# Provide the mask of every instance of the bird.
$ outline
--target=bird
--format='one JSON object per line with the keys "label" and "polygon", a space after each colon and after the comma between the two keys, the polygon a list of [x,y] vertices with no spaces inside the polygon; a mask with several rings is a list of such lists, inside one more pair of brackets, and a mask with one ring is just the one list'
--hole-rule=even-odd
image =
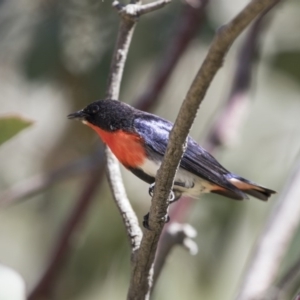
{"label": "bird", "polygon": [[[96,101],[90,104],[83,109],[68,115],[68,119],[75,119],[80,120],[95,131],[101,139],[111,150],[123,166],[139,178],[149,184],[149,194],[152,195],[154,190],[156,174],[162,162],[167,146],[170,132],[173,126],[173,123],[154,114],[139,110],[121,101],[110,99],[106,99]],[[186,143],[186,149],[183,155],[177,172],[175,176],[173,188],[173,195],[170,202],[174,202],[182,196],[186,196],[194,198],[199,198],[202,193],[212,193],[221,195],[236,200],[249,199],[248,195],[252,196],[260,200],[267,201],[270,196],[276,192],[255,183],[229,171],[224,167],[209,153],[196,142],[192,137],[188,136]]]}

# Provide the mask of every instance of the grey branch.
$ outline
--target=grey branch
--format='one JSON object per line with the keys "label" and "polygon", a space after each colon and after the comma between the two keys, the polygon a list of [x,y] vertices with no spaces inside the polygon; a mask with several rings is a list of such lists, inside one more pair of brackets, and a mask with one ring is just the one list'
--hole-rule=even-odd
{"label": "grey branch", "polygon": [[279,197],[278,202],[268,220],[257,244],[252,258],[243,280],[241,286],[237,299],[242,300],[263,299],[275,280],[283,257],[300,223],[300,201],[298,201],[300,197],[300,166],[299,164],[291,179],[287,185],[283,194]]}
{"label": "grey branch", "polygon": [[[124,6],[117,1],[112,4],[118,11],[121,17],[121,20],[118,35],[110,69],[106,97],[112,99],[118,99],[125,64],[129,48],[139,12],[143,7],[139,2],[133,1],[129,4]],[[138,250],[142,236],[142,232],[138,224],[138,221],[135,213],[133,210],[126,194],[121,175],[119,164],[116,158],[110,150],[106,148],[107,166],[107,174],[115,202],[121,214],[130,242],[132,249],[132,261],[134,261],[134,253]]]}
{"label": "grey branch", "polygon": [[193,239],[197,236],[197,232],[191,225],[187,224],[182,224],[175,222],[169,225],[166,229],[164,236],[164,241],[158,249],[155,261],[153,285],[157,282],[157,278],[158,278],[167,258],[173,247],[177,245],[181,245],[188,250],[191,255],[196,255],[198,251],[198,247],[196,243]]}
{"label": "grey branch", "polygon": [[[137,217],[126,194],[120,170],[119,164],[116,158],[110,150],[111,149],[106,148],[107,170],[107,175],[112,192],[114,200],[121,214],[127,233],[132,251],[132,260],[136,250],[138,249],[142,236],[142,232],[138,224]],[[124,67],[128,51],[134,30],[135,25],[135,21],[125,17],[121,13],[121,21],[116,44],[112,60],[108,82],[106,97],[113,99],[118,99]],[[114,2],[112,6],[116,7],[121,4]],[[119,10],[125,10],[122,6]]]}
{"label": "grey branch", "polygon": [[112,191],[114,198],[123,220],[131,246],[132,250],[132,256],[137,251],[140,245],[141,240],[142,236],[142,232],[140,227],[138,223],[138,219],[132,208],[130,203],[126,195],[126,192],[123,184],[120,178],[122,179],[119,166],[110,150],[107,147],[106,151],[107,157],[107,167],[109,171],[107,173],[108,178]]}
{"label": "grey branch", "polygon": [[[205,148],[207,150],[211,153],[213,153],[222,146],[230,144],[237,138],[247,111],[246,110],[250,101],[250,97],[248,97],[249,89],[251,85],[252,72],[255,56],[258,51],[259,38],[263,32],[267,11],[264,12],[254,23],[251,27],[240,50],[237,60],[237,66],[230,94],[220,114],[213,123],[209,132],[204,142]],[[154,273],[154,286],[161,270],[166,259],[160,256],[169,254],[169,252],[160,250],[168,248],[168,244],[170,240],[167,235],[169,231],[164,229],[159,242],[157,257],[155,258]],[[176,217],[182,217],[182,215],[186,215],[193,205],[194,201],[186,199],[175,204],[171,214],[171,221],[176,221]]]}
{"label": "grey branch", "polygon": [[167,200],[171,191],[174,177],[185,148],[185,141],[197,113],[200,104],[203,99],[210,84],[217,71],[222,65],[224,57],[233,42],[237,37],[249,24],[256,17],[275,2],[274,0],[254,0],[229,23],[221,28],[214,39],[207,55],[201,67],[192,84],[182,105],[174,126],[171,132],[165,157],[156,177],[156,182],[152,204],[150,209],[149,224],[152,230],[144,233],[140,249],[134,262],[133,271],[128,295],[128,299],[149,299],[153,276],[153,263],[158,242],[164,223],[162,221],[167,213],[168,204]]}

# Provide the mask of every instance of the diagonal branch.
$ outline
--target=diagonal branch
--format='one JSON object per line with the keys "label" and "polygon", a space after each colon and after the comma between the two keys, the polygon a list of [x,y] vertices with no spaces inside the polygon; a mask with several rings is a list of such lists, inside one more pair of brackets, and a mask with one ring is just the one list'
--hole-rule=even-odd
{"label": "diagonal branch", "polygon": [[[84,215],[85,215],[95,194],[103,175],[102,168],[98,167],[97,169],[91,172],[87,180],[84,184],[84,188],[79,196],[75,206],[66,222],[60,235],[58,241],[48,265],[44,273],[38,283],[28,296],[28,300],[36,300],[44,298],[45,299],[49,298],[53,290],[53,286],[55,283],[55,279],[60,270],[62,263],[67,256],[70,246],[70,241],[76,230],[80,225]],[[101,163],[98,164],[101,166]]]}
{"label": "diagonal branch", "polygon": [[[263,31],[266,19],[266,13],[270,10],[268,9],[258,18],[251,27],[241,47],[237,60],[237,67],[235,73],[230,95],[225,104],[220,114],[213,123],[209,132],[204,142],[204,148],[211,153],[213,153],[222,146],[231,144],[233,139],[237,137],[245,115],[249,100],[248,94],[251,83],[253,65],[255,56],[257,55],[258,46],[260,37]],[[154,284],[159,275],[165,261],[165,257],[161,257],[169,255],[167,251],[162,251],[159,249],[169,249],[170,238],[169,237],[169,226],[165,226],[162,233],[159,244],[157,256],[155,259]],[[185,199],[174,204],[171,211],[171,224],[184,220],[195,202],[194,199],[185,198]],[[235,120],[233,127],[232,119]]]}
{"label": "diagonal branch", "polygon": [[151,230],[146,232],[143,237],[140,249],[137,254],[137,258],[134,262],[133,272],[128,295],[128,299],[149,299],[152,284],[153,268],[153,263],[160,234],[164,225],[163,221],[167,212],[168,204],[167,200],[171,191],[175,174],[184,151],[185,145],[185,141],[196,115],[198,109],[214,76],[222,64],[225,55],[233,42],[237,37],[249,24],[256,17],[275,2],[274,0],[254,0],[229,23],[221,28],[213,41],[208,53],[193,82],[182,105],[174,126],[171,132],[165,157],[156,177],[156,184],[150,210],[149,223]]}
{"label": "diagonal branch", "polygon": [[15,204],[20,200],[33,196],[51,186],[57,182],[73,176],[97,169],[99,164],[103,163],[103,157],[104,153],[103,149],[98,149],[100,150],[90,156],[85,157],[74,161],[62,167],[56,169],[48,173],[40,174],[34,176],[26,179],[20,183],[18,183],[6,191],[0,193],[0,206],[7,206]]}
{"label": "diagonal branch", "polygon": [[153,281],[153,288],[159,277],[167,258],[174,246],[178,245],[182,246],[187,250],[188,250],[191,255],[196,255],[198,251],[198,246],[194,240],[197,235],[197,230],[188,224],[181,224],[176,222],[172,222],[167,228],[163,237],[164,239],[163,243],[160,244],[159,249],[155,258],[154,272]]}
{"label": "diagonal branch", "polygon": [[[237,67],[235,73],[230,95],[218,118],[214,121],[209,132],[204,141],[204,147],[208,152],[213,153],[219,148],[232,143],[238,136],[242,123],[245,118],[246,109],[249,103],[250,98],[247,95],[249,94],[249,90],[252,80],[252,72],[255,56],[256,56],[260,37],[265,26],[266,21],[266,13],[274,6],[271,6],[257,19],[251,27],[241,48],[237,60]],[[172,221],[177,221],[184,220],[188,212],[191,208],[194,202],[193,199],[186,198],[184,201],[178,201],[172,208],[171,213]],[[275,5],[280,1],[277,1],[273,4]]]}

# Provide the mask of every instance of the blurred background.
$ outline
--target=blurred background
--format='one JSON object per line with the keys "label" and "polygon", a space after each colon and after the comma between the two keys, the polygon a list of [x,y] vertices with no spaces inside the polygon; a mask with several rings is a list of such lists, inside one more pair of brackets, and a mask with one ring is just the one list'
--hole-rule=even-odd
{"label": "blurred background", "polygon": [[[33,121],[32,125],[0,147],[0,201],[14,203],[0,208],[0,263],[16,270],[25,280],[27,295],[36,287],[54,255],[63,254],[55,267],[55,271],[43,296],[34,299],[84,300],[105,299],[125,299],[130,275],[130,250],[120,216],[113,201],[103,170],[101,146],[97,135],[79,122],[69,121],[65,116],[104,96],[108,72],[120,19],[108,0],[44,0],[0,0],[0,115],[16,114]],[[300,137],[299,117],[300,113],[300,1],[290,0],[279,4],[268,14],[260,32],[258,47],[252,62],[252,79],[247,94],[245,113],[235,129],[237,137],[213,153],[220,162],[231,171],[279,192],[266,203],[256,200],[237,202],[218,196],[205,195],[195,203],[185,220],[197,229],[198,255],[192,256],[179,246],[173,250],[162,273],[153,298],[158,300],[169,299],[232,299],[235,293],[255,241],[271,209],[293,169],[299,163]],[[167,119],[174,121],[184,97],[206,53],[216,30],[241,10],[248,1],[234,0],[209,0],[204,11],[199,9],[199,0],[173,1],[169,6],[140,18],[133,38],[123,79],[120,100],[133,105],[148,94],[157,75],[179,46],[174,40],[187,25],[191,27],[185,46],[162,89],[147,109]],[[239,54],[248,33],[245,33],[235,42],[203,101],[191,134],[198,142],[203,143],[214,121],[222,110],[231,92],[237,65],[243,63],[243,59],[239,61]],[[129,198],[141,222],[150,205],[147,185],[122,168],[124,180]],[[300,235],[296,235],[282,268],[283,273],[300,255]],[[61,250],[57,248],[60,241],[66,241]]]}

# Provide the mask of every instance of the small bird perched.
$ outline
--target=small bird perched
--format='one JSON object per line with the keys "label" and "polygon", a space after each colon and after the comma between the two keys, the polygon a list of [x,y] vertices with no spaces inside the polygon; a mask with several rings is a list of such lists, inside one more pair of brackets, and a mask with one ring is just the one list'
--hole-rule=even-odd
{"label": "small bird perched", "polygon": [[[160,166],[167,147],[170,132],[173,126],[171,122],[153,114],[138,110],[127,104],[114,100],[107,99],[94,102],[90,104],[85,108],[72,114],[68,115],[68,119],[78,119],[96,131],[102,140],[111,150],[118,159],[125,167],[142,180],[150,184],[149,193],[152,194],[157,172]],[[264,201],[266,201],[275,191],[263,187],[228,171],[211,155],[189,136],[187,139],[187,146],[179,167],[175,177],[173,189],[174,197],[173,201],[177,200],[183,195],[193,197],[199,197],[201,193],[216,193],[232,199],[238,200],[247,199],[247,194]]]}

